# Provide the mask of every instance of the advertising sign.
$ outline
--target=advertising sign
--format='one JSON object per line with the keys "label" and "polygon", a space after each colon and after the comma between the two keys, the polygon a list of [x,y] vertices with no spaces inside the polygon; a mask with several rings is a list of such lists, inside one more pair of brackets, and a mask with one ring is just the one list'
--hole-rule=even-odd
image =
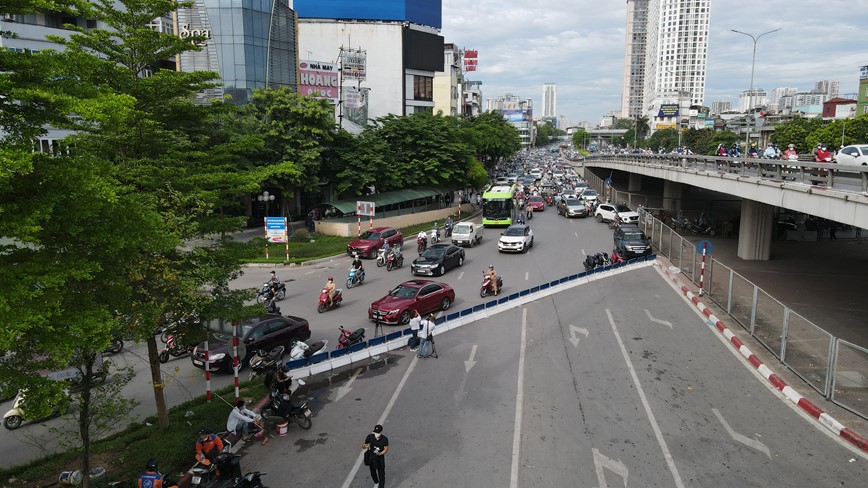
{"label": "advertising sign", "polygon": [[279,243],[283,243],[288,242],[287,227],[286,218],[282,217],[265,217],[265,236],[268,242]]}
{"label": "advertising sign", "polygon": [[476,71],[478,62],[478,50],[464,50],[464,71],[468,72],[471,71]]}
{"label": "advertising sign", "polygon": [[505,110],[501,110],[499,111],[508,122],[519,122],[523,121],[530,120],[532,116],[530,111],[518,109],[509,109]]}
{"label": "advertising sign", "polygon": [[357,201],[357,212],[359,216],[368,216],[373,217],[375,214],[375,203],[373,202],[361,201]]}
{"label": "advertising sign", "polygon": [[679,114],[678,104],[661,104],[657,117],[661,118],[666,117],[677,117]]}
{"label": "advertising sign", "polygon": [[676,123],[658,123],[657,122],[656,127],[658,130],[667,129],[673,129],[676,127]]}
{"label": "advertising sign", "polygon": [[360,50],[354,51],[344,51],[342,54],[342,66],[344,79],[349,79],[359,81],[364,81],[366,78],[366,52]]}
{"label": "advertising sign", "polygon": [[348,109],[357,109],[363,106],[362,98],[362,92],[358,88],[352,87],[345,87],[343,92],[344,96],[344,107]]}
{"label": "advertising sign", "polygon": [[337,64],[314,61],[300,61],[299,66],[299,92],[301,95],[327,99],[333,104],[337,104],[339,95],[339,72]]}

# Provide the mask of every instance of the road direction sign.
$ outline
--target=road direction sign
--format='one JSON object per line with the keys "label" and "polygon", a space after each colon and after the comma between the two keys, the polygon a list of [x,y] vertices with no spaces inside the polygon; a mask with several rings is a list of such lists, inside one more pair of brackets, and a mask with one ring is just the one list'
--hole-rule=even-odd
{"label": "road direction sign", "polygon": [[707,240],[703,240],[699,242],[698,241],[696,249],[698,253],[703,253],[703,250],[706,254],[710,254],[712,251],[712,245],[711,241]]}

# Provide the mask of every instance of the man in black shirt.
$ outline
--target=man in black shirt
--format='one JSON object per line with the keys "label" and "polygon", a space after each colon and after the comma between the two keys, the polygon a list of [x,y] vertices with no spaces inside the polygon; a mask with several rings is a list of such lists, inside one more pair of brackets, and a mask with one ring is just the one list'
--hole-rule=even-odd
{"label": "man in black shirt", "polygon": [[389,449],[389,442],[386,436],[382,435],[383,427],[379,424],[374,427],[373,432],[366,437],[363,448],[372,452],[370,467],[371,476],[375,484],[375,488],[385,488],[385,455]]}

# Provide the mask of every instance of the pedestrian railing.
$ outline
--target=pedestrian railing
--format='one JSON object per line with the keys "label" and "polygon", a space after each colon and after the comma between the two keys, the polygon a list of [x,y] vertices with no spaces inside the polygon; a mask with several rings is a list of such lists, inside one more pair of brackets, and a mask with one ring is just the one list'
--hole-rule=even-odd
{"label": "pedestrian railing", "polygon": [[[868,349],[837,338],[791,309],[739,274],[716,259],[707,257],[704,275],[703,292],[786,366],[826,398],[864,418],[868,418]],[[699,285],[702,255],[694,243],[683,237],[647,211],[640,211],[640,226],[650,238],[654,247],[680,269],[681,274]]]}

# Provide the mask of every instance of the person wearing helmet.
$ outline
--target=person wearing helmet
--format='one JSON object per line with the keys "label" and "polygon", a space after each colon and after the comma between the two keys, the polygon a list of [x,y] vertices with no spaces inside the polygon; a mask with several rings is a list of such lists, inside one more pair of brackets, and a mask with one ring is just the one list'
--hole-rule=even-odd
{"label": "person wearing helmet", "polygon": [[757,158],[758,156],[758,151],[755,143],[752,142],[749,147],[748,152],[749,157],[753,158]]}
{"label": "person wearing helmet", "polygon": [[787,160],[797,160],[798,158],[798,154],[795,149],[793,144],[789,144],[787,150],[784,151],[782,155],[782,159]]}
{"label": "person wearing helmet", "polygon": [[356,270],[357,279],[360,279],[364,274],[364,269],[363,264],[360,257],[359,257],[358,253],[353,253],[353,261],[351,266]]}
{"label": "person wearing helmet", "polygon": [[159,473],[156,458],[150,458],[146,463],[146,471],[139,476],[138,483],[138,488],[177,488],[177,484],[169,481],[163,474]]}
{"label": "person wearing helmet", "polygon": [[494,265],[489,265],[488,269],[487,274],[490,277],[491,281],[492,290],[495,296],[499,293],[497,282],[497,274]]}
{"label": "person wearing helmet", "polygon": [[335,285],[333,276],[329,276],[327,282],[324,287],[328,292],[329,306],[331,306],[335,293],[336,289],[336,285]]}
{"label": "person wearing helmet", "polygon": [[766,159],[775,159],[777,151],[776,151],[774,146],[773,143],[769,143],[762,156]]}
{"label": "person wearing helmet", "polygon": [[223,451],[224,447],[222,439],[218,436],[210,432],[209,429],[203,428],[198,433],[198,437],[195,446],[196,453],[195,457],[197,462],[205,466],[208,466],[215,462],[218,455]]}

